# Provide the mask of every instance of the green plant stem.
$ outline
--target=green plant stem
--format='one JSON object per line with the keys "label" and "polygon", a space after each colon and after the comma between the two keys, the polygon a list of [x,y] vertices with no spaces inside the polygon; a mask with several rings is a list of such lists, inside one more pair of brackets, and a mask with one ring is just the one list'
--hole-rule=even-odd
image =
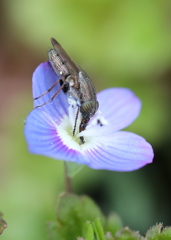
{"label": "green plant stem", "polygon": [[67,165],[65,161],[64,162],[65,179],[65,184],[66,192],[72,193],[73,192],[72,187],[72,180],[70,176],[68,174]]}

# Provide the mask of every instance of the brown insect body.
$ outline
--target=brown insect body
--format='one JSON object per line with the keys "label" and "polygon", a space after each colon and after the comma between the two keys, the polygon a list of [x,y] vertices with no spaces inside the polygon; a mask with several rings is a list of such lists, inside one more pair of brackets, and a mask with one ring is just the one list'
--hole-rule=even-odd
{"label": "brown insect body", "polygon": [[[52,46],[53,44],[54,49],[52,49],[48,52],[49,58],[49,59],[54,70],[58,76],[60,76],[67,88],[66,92],[68,96],[76,101],[76,105],[80,106],[80,112],[82,113],[84,121],[88,123],[88,122],[84,120],[88,119],[87,120],[94,116],[94,115],[98,108],[98,104],[96,96],[96,94],[94,86],[92,82],[85,72],[80,69],[71,59],[69,56],[61,46],[55,39],[51,38]],[[85,126],[80,129],[84,130],[86,128],[85,124],[81,124]]]}
{"label": "brown insect body", "polygon": [[81,105],[80,110],[83,116],[83,118],[93,117],[97,110],[99,105],[96,96],[96,94],[94,86],[92,82],[85,72],[81,71],[79,73],[79,81],[80,87],[79,91],[81,96],[80,97]]}
{"label": "brown insect body", "polygon": [[[67,94],[69,102],[71,102],[73,106],[78,107],[82,115],[82,118],[79,129],[80,132],[84,130],[89,122],[91,117],[93,117],[97,110],[99,105],[98,103],[94,86],[90,79],[84,71],[73,62],[69,56],[61,46],[55,39],[51,38],[52,46],[53,44],[54,49],[49,50],[48,54],[51,65],[56,74],[61,78],[49,89],[46,91],[48,92],[60,81],[61,86],[57,93],[53,96],[51,100],[53,100],[58,94],[61,89]],[[40,96],[34,99],[37,99],[45,94],[46,92]],[[81,137],[82,142],[84,143],[84,139],[85,138]],[[47,104],[45,103],[39,106]],[[76,120],[77,122],[77,117]]]}
{"label": "brown insect body", "polygon": [[79,71],[79,69],[77,66],[71,59],[65,51],[61,46],[55,39],[51,38],[52,46],[53,44],[54,49],[49,50],[48,54],[51,65],[56,74],[61,77],[61,79],[65,85],[69,85],[74,87],[75,89],[79,89],[79,85],[77,80]]}

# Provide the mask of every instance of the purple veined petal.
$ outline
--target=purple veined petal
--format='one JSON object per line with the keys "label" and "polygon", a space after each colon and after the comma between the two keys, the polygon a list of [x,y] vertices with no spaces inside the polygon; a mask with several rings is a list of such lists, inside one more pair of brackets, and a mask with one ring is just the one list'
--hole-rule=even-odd
{"label": "purple veined petal", "polygon": [[[82,145],[81,144],[82,149],[76,150],[72,148],[73,144],[78,144],[71,138],[65,145],[63,141],[65,136],[60,135],[58,127],[63,123],[68,116],[64,115],[59,125],[58,121],[55,116],[50,115],[46,112],[39,109],[34,109],[29,115],[26,120],[25,129],[25,135],[28,145],[30,152],[35,154],[44,155],[56,159],[76,162],[81,164],[85,164],[92,168],[97,169],[103,169],[115,171],[132,171],[142,167],[147,164],[152,162],[153,156],[153,151],[151,145],[145,141],[145,139],[135,134],[128,132],[122,132],[120,131],[113,134],[109,134],[103,135],[97,137],[92,135],[93,140]],[[70,120],[66,120],[67,125]]]}
{"label": "purple veined petal", "polygon": [[98,138],[98,142],[97,147],[92,150],[87,152],[88,157],[91,159],[88,165],[92,168],[97,169],[103,169],[115,171],[131,171],[136,170],[142,167],[147,164],[152,162],[154,155],[153,150],[150,144],[143,138],[135,134],[128,132],[120,131],[105,137]]}
{"label": "purple veined petal", "polygon": [[[48,90],[59,78],[53,70],[49,62],[45,62],[43,63],[42,63],[38,66],[33,74],[32,82],[33,92],[33,98],[40,96],[42,94]],[[40,108],[45,111],[52,114],[57,115],[62,117],[65,113],[66,115],[68,111],[68,103],[66,95],[64,94],[62,90],[61,90],[59,94],[51,101]],[[43,96],[36,100],[34,100],[34,107],[35,107],[44,103],[51,99],[54,94],[56,93],[60,86],[59,82],[51,91],[47,93]]]}
{"label": "purple veined petal", "polygon": [[103,117],[109,122],[109,130],[113,132],[114,131],[120,130],[126,127],[132,123],[138,116],[140,112],[141,106],[141,101],[134,94],[131,90],[124,88],[111,88],[102,91],[97,94],[97,98],[99,102],[99,109],[102,113]]}
{"label": "purple veined petal", "polygon": [[[130,90],[122,88],[115,88],[102,91],[97,96],[100,105],[99,109],[102,113],[101,118],[106,125],[101,126],[94,123],[97,122],[96,115],[90,122],[85,131],[81,132],[79,136],[78,132],[73,137],[73,127],[71,123],[72,118],[71,113],[69,116],[67,96],[61,91],[55,99],[43,106],[32,111],[27,118],[25,128],[25,136],[31,153],[48,156],[56,159],[75,162],[88,165],[90,167],[96,169],[102,169],[118,171],[132,171],[152,162],[153,156],[152,146],[141,137],[135,134],[127,132],[116,132],[119,130],[127,126],[135,120],[139,113],[141,106],[141,102]],[[48,62],[40,64],[33,74],[33,96],[38,97],[46,91],[57,81],[58,77],[54,72]],[[41,105],[50,99],[56,92],[59,88],[60,84],[58,84],[49,92],[39,99],[34,101],[34,106]],[[80,146],[78,141],[81,134],[85,139],[85,143]]]}
{"label": "purple veined petal", "polygon": [[[63,143],[59,134],[57,130],[58,122],[58,121],[55,116],[50,115],[46,112],[41,109],[33,109],[35,110],[31,111],[26,120],[25,128],[24,131],[29,150],[31,153],[41,155],[47,156],[55,159],[76,162],[82,164],[86,164],[89,160],[86,155],[80,153],[80,152],[68,147],[67,145],[63,144]],[[73,140],[72,139],[71,145],[73,144]]]}

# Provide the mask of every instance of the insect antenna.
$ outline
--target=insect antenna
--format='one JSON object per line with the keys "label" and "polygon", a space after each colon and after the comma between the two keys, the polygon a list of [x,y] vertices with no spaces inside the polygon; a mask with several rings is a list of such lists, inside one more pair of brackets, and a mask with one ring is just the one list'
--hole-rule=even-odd
{"label": "insect antenna", "polygon": [[36,100],[43,96],[49,92],[58,84],[61,79],[58,79],[48,90],[39,96],[33,99]]}
{"label": "insect antenna", "polygon": [[44,105],[45,105],[51,101],[57,96],[64,86],[65,85],[63,82],[63,84],[53,96],[46,102],[42,104],[35,107],[36,108],[40,107]]}
{"label": "insect antenna", "polygon": [[76,126],[78,118],[78,114],[79,114],[80,107],[78,105],[77,114],[76,112],[75,122],[73,130],[73,137],[75,134]]}

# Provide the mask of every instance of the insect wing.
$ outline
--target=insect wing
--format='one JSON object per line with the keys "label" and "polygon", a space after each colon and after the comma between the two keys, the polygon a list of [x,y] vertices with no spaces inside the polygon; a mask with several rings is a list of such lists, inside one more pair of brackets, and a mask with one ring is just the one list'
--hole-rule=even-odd
{"label": "insect wing", "polygon": [[54,48],[59,55],[65,63],[65,64],[70,70],[70,71],[78,74],[80,70],[80,68],[74,63],[66,52],[58,42],[53,38],[51,38],[51,42]]}
{"label": "insect wing", "polygon": [[79,74],[80,91],[82,94],[82,99],[80,99],[84,102],[92,100],[96,100],[96,95],[95,88],[92,82],[86,73],[82,71],[80,71]]}

